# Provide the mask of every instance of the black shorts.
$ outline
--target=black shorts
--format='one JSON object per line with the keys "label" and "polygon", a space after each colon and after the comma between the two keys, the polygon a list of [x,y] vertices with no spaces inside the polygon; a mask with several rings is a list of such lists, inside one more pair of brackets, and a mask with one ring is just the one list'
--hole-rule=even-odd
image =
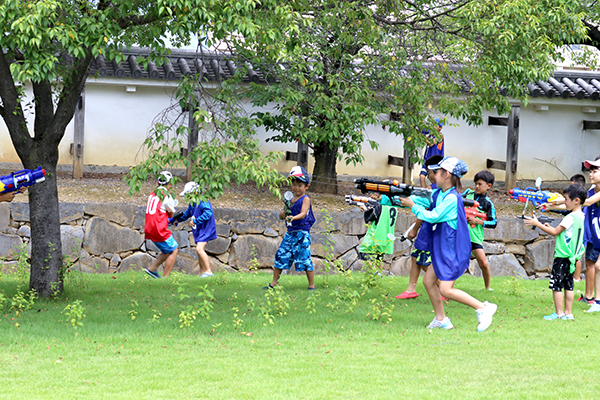
{"label": "black shorts", "polygon": [[482,244],[471,242],[472,246],[472,251],[478,249],[483,249],[483,248]]}
{"label": "black shorts", "polygon": [[563,291],[561,290],[573,291],[574,286],[573,273],[569,271],[571,264],[569,258],[554,258],[551,275],[550,274],[549,288],[554,291]]}
{"label": "black shorts", "polygon": [[593,261],[595,263],[600,255],[600,250],[598,250],[594,248],[592,243],[588,243],[586,247],[585,258],[587,260]]}

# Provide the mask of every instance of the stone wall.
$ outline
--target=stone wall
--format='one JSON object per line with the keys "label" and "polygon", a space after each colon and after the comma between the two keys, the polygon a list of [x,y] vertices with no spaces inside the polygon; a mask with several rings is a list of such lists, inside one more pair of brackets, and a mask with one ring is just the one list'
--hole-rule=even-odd
{"label": "stone wall", "polygon": [[[151,264],[159,252],[153,244],[143,238],[145,207],[123,204],[88,204],[60,203],[60,215],[63,253],[76,265],[86,272],[112,273],[134,269],[138,270]],[[208,243],[206,250],[209,254],[213,270],[248,271],[249,266],[256,265],[260,268],[270,268],[277,248],[285,231],[284,223],[278,219],[279,210],[253,210],[215,209],[218,239]],[[550,270],[553,256],[554,239],[537,229],[533,230],[517,218],[499,218],[498,227],[493,230],[487,230],[484,245],[493,276],[510,275],[525,277],[546,277]],[[327,232],[333,241],[333,253],[345,269],[360,270],[364,263],[358,259],[358,247],[366,229],[361,212],[332,213],[328,219],[320,212],[316,212],[317,222],[311,231],[313,260],[318,273],[325,272],[324,261],[328,251]],[[4,258],[4,267],[10,266],[18,256],[16,248],[24,242],[29,255],[29,208],[27,203],[0,203],[0,256]],[[174,269],[196,275],[199,270],[194,240],[186,223],[171,228],[180,248]],[[411,242],[396,240],[393,255],[386,257],[385,268],[397,275],[409,275]],[[407,212],[399,214],[396,224],[396,236],[400,236],[415,219]],[[473,259],[470,270],[474,275],[481,275]],[[329,218],[330,227],[325,226]]]}

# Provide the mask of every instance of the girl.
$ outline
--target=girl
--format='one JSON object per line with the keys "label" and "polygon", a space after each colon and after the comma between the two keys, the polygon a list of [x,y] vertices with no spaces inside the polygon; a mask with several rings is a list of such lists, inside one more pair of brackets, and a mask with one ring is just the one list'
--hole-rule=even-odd
{"label": "girl", "polygon": [[[436,315],[427,328],[435,328],[452,329],[453,326],[449,318],[445,315],[442,296],[469,306],[476,310],[478,322],[478,331],[483,332],[491,325],[493,316],[497,309],[497,305],[487,302],[483,303],[461,290],[454,288],[455,281],[462,275],[469,265],[471,245],[468,227],[460,194],[457,189],[462,191],[460,179],[468,169],[466,164],[461,160],[455,157],[448,156],[443,158],[439,163],[428,167],[435,172],[435,180],[438,188],[433,193],[431,201],[425,198],[413,196],[406,198],[399,198],[403,205],[411,208],[417,218],[432,224],[431,243],[430,248],[433,268],[428,268],[423,281]],[[439,280],[439,288],[435,283]]]}

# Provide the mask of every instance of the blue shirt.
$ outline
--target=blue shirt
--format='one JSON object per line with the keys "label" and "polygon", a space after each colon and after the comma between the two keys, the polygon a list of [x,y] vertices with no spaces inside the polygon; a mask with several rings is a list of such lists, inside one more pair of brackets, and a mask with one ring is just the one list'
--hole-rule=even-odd
{"label": "blue shirt", "polygon": [[211,204],[207,201],[203,201],[198,204],[189,204],[187,209],[180,218],[176,218],[180,222],[185,221],[191,217],[195,225],[195,227],[192,232],[196,243],[203,242],[207,242],[211,240],[217,239],[216,230],[216,225],[214,215]]}

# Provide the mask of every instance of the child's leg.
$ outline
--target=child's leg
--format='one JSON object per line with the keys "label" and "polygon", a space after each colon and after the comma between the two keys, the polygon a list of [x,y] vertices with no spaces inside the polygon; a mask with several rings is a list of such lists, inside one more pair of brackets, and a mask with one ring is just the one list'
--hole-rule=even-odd
{"label": "child's leg", "polygon": [[595,278],[595,265],[594,261],[586,259],[586,282],[585,297],[589,299],[594,298]]}
{"label": "child's leg", "polygon": [[205,248],[207,244],[207,242],[198,242],[196,245],[196,249],[199,259],[200,274],[202,274],[206,272],[211,273],[212,273],[210,266],[210,263],[208,255],[205,250]]}
{"label": "child's leg", "polygon": [[553,290],[553,297],[555,308],[555,310],[557,315],[562,315],[563,313],[563,294],[561,291],[557,291]]}
{"label": "child's leg", "polygon": [[409,283],[406,292],[413,293],[411,292],[416,292],[416,286],[421,272],[421,268],[417,265],[417,261],[416,257],[411,257],[411,268],[409,278]]}
{"label": "child's leg", "polygon": [[438,280],[435,272],[433,267],[428,268],[423,279],[423,283],[426,289],[433,307],[437,320],[441,321],[445,318],[444,305],[443,307],[442,297],[440,293],[440,290],[436,284]]}
{"label": "child's leg", "polygon": [[173,251],[173,252],[168,254],[164,265],[163,274],[164,277],[168,277],[170,274],[174,266],[176,259],[177,254],[178,252],[178,248]]}
{"label": "child's leg", "polygon": [[488,262],[484,250],[481,248],[472,250],[472,252],[475,257],[482,272],[483,277],[485,286],[486,289],[490,290],[490,280],[491,274]]}
{"label": "child's leg", "polygon": [[[574,292],[571,290],[565,290],[565,307],[564,311],[566,315],[572,314],[572,307],[574,299]],[[557,313],[558,315],[558,310]]]}
{"label": "child's leg", "polygon": [[273,287],[277,285],[279,279],[282,272],[282,270],[278,268],[274,267],[273,270],[273,277],[271,285]]}
{"label": "child's leg", "polygon": [[312,271],[306,271],[306,275],[308,279],[308,287],[311,288],[315,288],[314,277],[314,270]]}
{"label": "child's leg", "polygon": [[576,263],[576,268],[574,274],[574,279],[577,281],[581,281],[581,259],[578,259]]}
{"label": "child's leg", "polygon": [[595,288],[594,292],[595,296],[594,297],[598,300],[600,296],[600,255],[598,258],[591,269],[594,270],[594,276]]}
{"label": "child's leg", "polygon": [[453,288],[455,281],[439,281],[439,292],[445,297],[451,300],[464,304],[478,310],[482,309],[486,306],[481,302],[465,292],[459,289]]}
{"label": "child's leg", "polygon": [[157,272],[161,264],[166,260],[169,255],[169,253],[167,254],[161,253],[155,260],[152,264],[152,265],[148,267],[148,271],[149,270],[153,272]]}

